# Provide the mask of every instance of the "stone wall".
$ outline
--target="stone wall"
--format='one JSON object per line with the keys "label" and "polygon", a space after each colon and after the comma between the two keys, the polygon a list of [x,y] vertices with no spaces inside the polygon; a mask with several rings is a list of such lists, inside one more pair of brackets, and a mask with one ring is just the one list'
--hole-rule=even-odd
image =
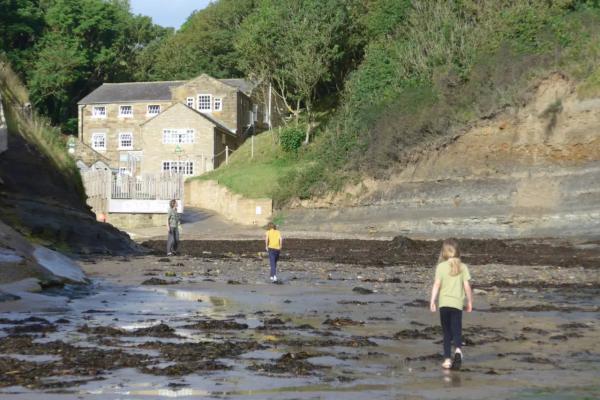
{"label": "stone wall", "polygon": [[[148,105],[160,105],[162,112],[172,105],[174,102],[155,101],[147,102],[115,104],[102,104],[106,109],[106,117],[94,117],[92,113],[94,105],[79,106],[79,122],[82,129],[79,136],[80,140],[91,149],[92,145],[92,137],[94,133],[102,133],[106,134],[106,150],[98,152],[108,159],[112,168],[118,168],[120,155],[121,152],[145,150],[143,139],[141,135],[141,124],[155,117],[147,114]],[[133,136],[133,148],[124,150],[119,148],[119,133],[131,133]],[[119,117],[119,105],[131,105],[133,109],[133,115],[130,117]]]}
{"label": "stone wall", "polygon": [[272,199],[249,199],[237,194],[233,193],[223,186],[219,185],[216,181],[208,180],[197,180],[187,181],[185,185],[185,203],[186,207],[197,207],[217,212],[227,219],[240,224],[262,226],[269,222],[272,216]]}
{"label": "stone wall", "polygon": [[149,227],[166,226],[167,214],[165,213],[109,213],[106,218],[106,222],[122,230],[126,231],[129,229],[148,228]]}
{"label": "stone wall", "polygon": [[[194,161],[193,175],[198,175],[214,169],[213,158],[215,147],[215,125],[206,118],[182,104],[178,103],[167,110],[160,116],[144,124],[141,129],[141,139],[144,150],[141,167],[144,174],[154,174],[162,172],[162,161]],[[163,129],[195,129],[195,143],[187,144],[163,144]],[[178,145],[181,151],[178,155],[175,151]]]}
{"label": "stone wall", "polygon": [[[210,115],[218,120],[223,122],[225,126],[235,131],[238,127],[238,104],[242,101],[241,96],[246,97],[235,88],[225,84],[207,75],[204,74],[172,90],[174,100],[186,104],[187,98],[193,98],[194,102],[193,107],[198,110],[198,95],[211,95],[211,109]],[[214,98],[220,98],[222,102],[222,111],[214,111]]]}
{"label": "stone wall", "polygon": [[366,179],[358,185],[347,187],[345,193],[300,203],[293,209],[285,210],[286,229],[316,230],[325,232],[358,233],[386,236],[403,235],[428,238],[459,237],[600,237],[600,99],[582,99],[577,96],[575,85],[562,75],[556,74],[539,83],[526,106],[477,123],[457,136],[415,154],[412,162],[394,172],[389,180]]}

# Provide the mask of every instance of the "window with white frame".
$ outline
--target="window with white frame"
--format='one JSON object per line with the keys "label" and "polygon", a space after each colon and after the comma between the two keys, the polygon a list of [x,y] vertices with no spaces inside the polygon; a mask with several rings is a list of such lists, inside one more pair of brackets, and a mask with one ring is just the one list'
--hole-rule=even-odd
{"label": "window with white frame", "polygon": [[186,105],[191,108],[194,108],[194,98],[192,97],[187,97],[186,101]]}
{"label": "window with white frame", "polygon": [[130,105],[123,105],[119,106],[119,116],[122,117],[132,117],[133,115],[133,107]]}
{"label": "window with white frame", "polygon": [[119,133],[119,149],[132,149],[133,147],[133,134],[130,132],[121,132],[123,133]]}
{"label": "window with white frame", "polygon": [[163,144],[191,144],[195,142],[195,129],[163,129]]}
{"label": "window with white frame", "polygon": [[159,114],[161,110],[161,106],[159,105],[148,105],[147,110],[147,114],[151,116],[157,115]]}
{"label": "window with white frame", "polygon": [[180,173],[184,175],[193,175],[194,171],[194,161],[162,161],[162,172]]}
{"label": "window with white frame", "polygon": [[222,111],[222,106],[223,106],[222,102],[222,98],[214,98],[214,111]]}
{"label": "window with white frame", "polygon": [[93,106],[92,111],[92,116],[96,118],[106,118],[107,114],[106,106]]}
{"label": "window with white frame", "polygon": [[197,107],[198,105],[198,111],[212,112],[211,102],[211,98],[212,96],[208,94],[200,94],[202,95],[198,95],[198,102]]}
{"label": "window with white frame", "polygon": [[92,136],[91,144],[93,149],[97,151],[105,151],[106,149],[106,134],[104,133],[94,133]]}

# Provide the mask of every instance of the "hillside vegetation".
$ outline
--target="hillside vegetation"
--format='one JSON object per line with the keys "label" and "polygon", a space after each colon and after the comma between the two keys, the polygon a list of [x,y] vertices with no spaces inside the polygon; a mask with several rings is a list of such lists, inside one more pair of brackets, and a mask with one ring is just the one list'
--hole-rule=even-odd
{"label": "hillside vegetation", "polygon": [[[332,57],[325,65],[327,70],[309,93],[303,93],[294,79],[285,80],[285,76],[294,72],[282,62],[256,63],[257,67],[247,66],[249,73],[291,86],[287,102],[300,106],[291,108],[292,117],[287,126],[266,135],[272,139],[257,139],[258,155],[253,161],[247,158],[248,144],[244,145],[229,165],[209,175],[236,191],[250,196],[269,194],[281,205],[293,198],[308,198],[339,190],[346,184],[368,176],[383,178],[409,161],[414,154],[428,146],[437,145],[460,133],[473,122],[525,104],[534,84],[552,72],[560,72],[579,83],[579,96],[590,96],[598,93],[600,86],[600,8],[597,1],[520,1],[510,2],[486,1],[434,1],[430,2],[377,0],[366,2],[346,2],[345,21],[356,27],[347,34],[355,35],[353,40],[335,44],[341,54]],[[244,22],[253,25],[242,35],[265,34],[261,26],[277,27],[283,11],[272,2],[264,1]],[[287,39],[269,35],[254,43],[254,54],[273,54],[267,47],[278,48]],[[297,130],[312,130],[309,144],[299,145]],[[336,35],[331,34],[319,43],[327,43]],[[251,40],[241,38],[238,48]],[[332,85],[344,87],[338,92],[331,89]],[[351,62],[344,58],[346,54],[354,54]],[[284,147],[290,140],[298,145]],[[271,165],[275,171],[264,173]],[[311,115],[310,104],[317,110]]]}

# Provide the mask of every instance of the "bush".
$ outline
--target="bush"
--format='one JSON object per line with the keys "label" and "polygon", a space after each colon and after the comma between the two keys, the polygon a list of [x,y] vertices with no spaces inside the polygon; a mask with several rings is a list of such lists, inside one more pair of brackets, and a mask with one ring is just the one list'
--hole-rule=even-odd
{"label": "bush", "polygon": [[283,150],[290,153],[298,151],[302,144],[305,138],[306,127],[297,124],[295,125],[290,125],[282,129],[280,133],[280,144]]}

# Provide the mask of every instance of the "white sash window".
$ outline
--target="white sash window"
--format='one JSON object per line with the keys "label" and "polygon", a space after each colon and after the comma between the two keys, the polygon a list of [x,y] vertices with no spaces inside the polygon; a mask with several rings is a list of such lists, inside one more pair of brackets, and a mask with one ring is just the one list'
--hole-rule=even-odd
{"label": "white sash window", "polygon": [[92,136],[91,144],[93,149],[97,151],[106,151],[106,134],[104,133],[94,133]]}
{"label": "white sash window", "polygon": [[195,141],[195,129],[163,129],[163,144],[193,144]]}
{"label": "white sash window", "polygon": [[119,149],[127,150],[129,149],[133,149],[133,134],[129,132],[121,132],[123,133],[119,133]]}
{"label": "white sash window", "polygon": [[180,173],[184,175],[193,175],[194,171],[194,161],[162,161],[162,171],[165,172],[176,173]]}
{"label": "white sash window", "polygon": [[209,94],[202,94],[198,95],[198,111],[205,112],[211,112],[212,110],[212,96]]}
{"label": "white sash window", "polygon": [[119,116],[122,117],[128,118],[133,116],[133,107],[130,105],[123,105],[119,106]]}

